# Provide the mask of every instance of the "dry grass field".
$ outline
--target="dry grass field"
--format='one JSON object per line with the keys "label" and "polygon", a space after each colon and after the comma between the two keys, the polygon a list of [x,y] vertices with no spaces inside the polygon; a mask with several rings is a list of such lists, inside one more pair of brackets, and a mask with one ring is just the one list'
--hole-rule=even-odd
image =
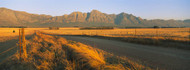
{"label": "dry grass field", "polygon": [[[9,50],[11,47],[11,44],[5,47],[6,46],[1,46],[1,49],[5,48],[6,53],[8,53],[12,50],[12,53],[17,51],[17,53],[8,55],[6,55],[6,60],[1,63],[0,68],[1,69],[6,69],[10,70],[15,69],[15,70],[38,69],[43,69],[50,70],[54,69],[59,70],[59,69],[78,70],[86,70],[90,69],[101,70],[111,70],[109,69],[116,70],[150,70],[151,68],[147,66],[144,66],[141,62],[137,62],[132,60],[125,57],[117,56],[115,55],[94,47],[77,42],[68,40],[64,39],[66,38],[55,36],[47,35],[44,34],[60,35],[81,35],[94,36],[115,37],[119,37],[120,39],[127,38],[144,38],[155,39],[147,41],[147,39],[142,39],[141,42],[150,42],[154,41],[158,39],[165,40],[182,41],[189,42],[189,36],[190,36],[189,32],[189,28],[177,28],[149,29],[119,29],[97,30],[80,30],[80,28],[61,28],[58,30],[50,30],[47,28],[25,28],[25,33],[26,35],[30,35],[31,37],[26,40],[27,46],[27,53],[29,54],[27,60],[23,60],[26,57],[23,57],[19,58],[18,47],[16,50],[16,40],[13,42],[11,42],[14,47],[12,47],[14,49]],[[18,28],[0,28],[0,43],[6,43],[13,39],[18,39]],[[2,54],[1,58],[4,57],[4,51],[0,51]],[[177,46],[175,45],[177,44],[172,43],[173,47]],[[15,30],[15,33],[13,33],[13,30]],[[8,58],[7,58],[8,56],[12,56]],[[22,60],[23,61],[21,63],[20,60]],[[8,51],[6,49],[7,47]],[[139,40],[141,39],[136,39]]]}
{"label": "dry grass field", "polygon": [[[6,61],[0,65],[0,69],[13,70],[59,70],[151,70],[150,68],[143,65],[139,63],[133,61],[125,57],[121,57],[111,54],[99,49],[91,47],[92,46],[85,45],[81,43],[73,41],[69,41],[63,38],[64,37],[52,36],[39,33],[36,33],[31,39],[27,40],[27,45],[28,51],[27,49],[28,58],[26,58],[23,56],[22,55],[20,59],[19,57],[19,53],[17,53],[12,56]],[[25,58],[27,60],[22,60]]]}
{"label": "dry grass field", "polygon": [[79,28],[61,28],[58,30],[48,30],[50,29],[38,30],[44,33],[50,34],[63,35],[76,35],[85,36],[96,37],[108,39],[119,40],[121,41],[134,43],[148,45],[153,45],[157,46],[166,47],[176,48],[188,50],[190,49],[190,47],[188,47],[190,44],[189,45],[190,39],[190,32],[189,30],[190,28],[147,28],[129,29],[112,29],[94,30],[82,30]]}
{"label": "dry grass field", "polygon": [[[58,30],[50,30],[47,28],[25,28],[25,32],[27,36],[28,35],[33,34],[35,30],[41,31],[41,32],[53,34],[68,35],[88,35],[92,36],[95,35],[99,36],[116,37],[130,37],[141,38],[145,38],[162,39],[168,39],[184,41],[190,41],[189,37],[190,35],[190,33],[189,28],[166,28],[154,29],[150,28],[142,29],[121,29],[105,30],[80,30],[80,28],[61,28]],[[0,28],[0,41],[2,41],[10,38],[11,37],[19,36],[18,35],[18,28]],[[13,30],[15,30],[15,33],[13,33]]]}
{"label": "dry grass field", "polygon": [[[19,34],[19,28],[0,28],[0,42],[2,42],[13,39],[17,39]],[[35,30],[41,30],[46,28],[25,28],[25,35],[29,35],[33,34]],[[13,30],[15,30],[15,33],[13,33]]]}
{"label": "dry grass field", "polygon": [[190,35],[190,33],[189,28],[163,28],[155,29],[151,28],[133,29],[121,29],[105,30],[81,30],[78,28],[61,28],[58,30],[49,30],[47,29],[43,30],[39,30],[45,33],[55,34],[66,35],[88,35],[92,36],[95,35],[99,36],[116,37],[130,37],[141,38],[145,38],[162,39],[169,39],[183,41],[190,41],[189,37]]}
{"label": "dry grass field", "polygon": [[[123,40],[124,39],[128,41],[126,42],[132,42],[146,44],[153,44],[160,45],[159,41],[162,40],[171,41],[182,42],[189,43],[190,41],[190,33],[189,28],[155,28],[157,29],[152,28],[148,28],[130,29],[120,29],[114,28],[116,29],[93,30],[80,30],[80,28],[74,28],[68,27],[66,28],[61,28],[58,30],[49,30],[49,28],[25,28],[25,33],[26,35],[30,35],[34,33],[34,31],[38,31],[49,34],[64,35],[79,35],[96,36],[100,36],[114,38],[118,38]],[[0,28],[0,42],[2,42],[13,39],[17,39],[18,37],[18,28]],[[13,33],[13,30],[15,30],[15,33]],[[183,44],[182,46],[184,46]],[[181,45],[180,46],[181,48]]]}

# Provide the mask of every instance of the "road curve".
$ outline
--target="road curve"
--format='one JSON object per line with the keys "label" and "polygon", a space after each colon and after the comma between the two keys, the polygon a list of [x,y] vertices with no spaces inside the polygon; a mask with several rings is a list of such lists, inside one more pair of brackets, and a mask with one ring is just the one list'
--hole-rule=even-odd
{"label": "road curve", "polygon": [[62,36],[69,40],[71,40],[83,43],[106,51],[112,53],[116,55],[129,57],[136,60],[139,60],[144,63],[153,67],[154,68],[162,69],[167,70],[189,70],[190,68],[190,51],[186,50],[175,49],[169,48],[158,47],[152,46],[143,45],[128,43],[119,41],[111,40],[101,39],[88,37],[72,36]]}

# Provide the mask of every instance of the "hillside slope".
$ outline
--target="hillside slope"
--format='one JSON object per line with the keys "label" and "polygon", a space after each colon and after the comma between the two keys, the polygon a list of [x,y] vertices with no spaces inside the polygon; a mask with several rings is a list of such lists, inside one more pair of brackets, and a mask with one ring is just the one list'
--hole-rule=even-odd
{"label": "hillside slope", "polygon": [[155,26],[172,27],[185,27],[183,26],[189,27],[190,25],[190,23],[185,23],[184,21],[170,20],[163,20],[159,19],[153,20],[148,20],[137,17],[131,14],[123,13],[117,14],[109,14],[103,13],[97,10],[93,10],[90,12],[86,13],[78,12],[74,12],[68,15],[59,16],[55,16],[45,15],[32,14],[25,12],[19,11],[15,11],[10,9],[4,8],[0,8],[0,26],[19,26],[36,27],[40,27],[57,26],[62,26],[60,27],[69,26],[114,26],[131,27],[150,27]]}

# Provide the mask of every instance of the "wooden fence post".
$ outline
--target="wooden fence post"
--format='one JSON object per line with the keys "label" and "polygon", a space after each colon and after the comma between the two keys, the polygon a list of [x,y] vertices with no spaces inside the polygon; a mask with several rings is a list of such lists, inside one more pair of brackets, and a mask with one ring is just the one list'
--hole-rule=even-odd
{"label": "wooden fence post", "polygon": [[158,38],[158,29],[156,29],[156,38]]}
{"label": "wooden fence post", "polygon": [[26,46],[25,37],[24,28],[22,28],[22,41],[23,51],[24,55],[23,53],[24,57],[24,60],[26,60],[27,56],[27,51]]}
{"label": "wooden fence post", "polygon": [[20,54],[20,61],[21,59],[21,43],[22,45],[21,38],[21,29],[19,29],[19,42]]}
{"label": "wooden fence post", "polygon": [[135,39],[136,37],[136,27],[135,29]]}

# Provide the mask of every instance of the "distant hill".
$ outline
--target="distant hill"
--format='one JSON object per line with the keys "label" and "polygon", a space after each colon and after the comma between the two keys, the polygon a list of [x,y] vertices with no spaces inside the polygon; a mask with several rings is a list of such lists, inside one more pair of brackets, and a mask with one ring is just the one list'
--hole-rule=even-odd
{"label": "distant hill", "polygon": [[6,8],[0,8],[0,26],[18,26],[37,27],[42,27],[57,26],[61,27],[72,26],[81,26],[85,27],[96,26],[108,26],[127,27],[151,27],[155,26],[168,27],[182,27],[187,26],[185,27],[190,27],[190,23],[189,20],[182,21],[172,20],[160,20],[162,19],[149,20],[143,19],[139,17],[133,16],[135,15],[125,13],[115,14],[109,14],[103,13],[97,10],[92,10],[91,12],[87,13],[78,12],[74,12],[68,15],[59,16],[55,16],[45,15],[31,14],[26,12],[18,11],[11,10]]}
{"label": "distant hill", "polygon": [[186,19],[185,21],[184,19],[184,23],[190,23],[190,19]]}

